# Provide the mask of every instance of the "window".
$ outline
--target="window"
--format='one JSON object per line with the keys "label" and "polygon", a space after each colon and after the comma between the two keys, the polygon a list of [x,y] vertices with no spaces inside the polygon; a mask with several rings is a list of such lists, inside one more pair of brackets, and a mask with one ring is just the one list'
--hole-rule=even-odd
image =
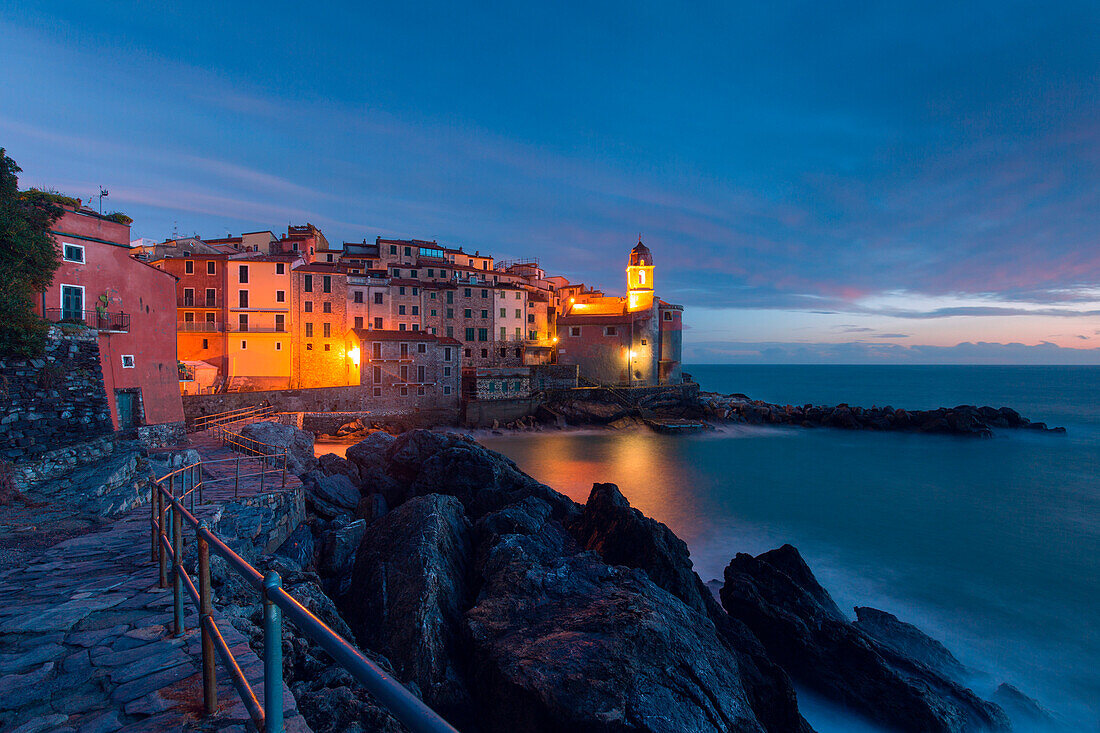
{"label": "window", "polygon": [[194,274],[194,261],[188,259],[185,263],[185,274]]}
{"label": "window", "polygon": [[305,345],[306,351],[312,351],[313,349],[313,344],[311,343],[306,343]]}
{"label": "window", "polygon": [[399,310],[399,315],[406,315],[406,306],[404,305],[400,305],[398,306]]}
{"label": "window", "polygon": [[383,293],[379,292],[376,292],[373,299],[375,304],[383,304]]}
{"label": "window", "polygon": [[437,316],[437,309],[433,308],[431,309],[430,310],[430,315],[433,317]]}
{"label": "window", "polygon": [[450,366],[447,366],[443,367],[443,376],[448,378],[451,374],[451,368]]}
{"label": "window", "polygon": [[454,318],[454,311],[451,307],[446,310],[446,316],[449,320]]}
{"label": "window", "polygon": [[275,314],[275,330],[278,332],[285,332],[285,314]]}
{"label": "window", "polygon": [[354,291],[353,296],[353,302],[360,304],[364,302],[363,295],[363,291]]}
{"label": "window", "polygon": [[506,308],[501,308],[500,311],[500,317],[502,318],[506,318]]}
{"label": "window", "polygon": [[248,275],[248,265],[239,265],[239,282],[243,284],[249,282]]}
{"label": "window", "polygon": [[438,275],[442,278],[446,278],[447,274],[446,270],[440,270]]}
{"label": "window", "polygon": [[424,343],[418,343],[417,346],[417,352],[421,354],[425,354],[426,352],[426,344]]}
{"label": "window", "polygon": [[667,321],[671,321],[672,319],[672,312],[670,311],[665,311],[663,317],[663,319]]}
{"label": "window", "polygon": [[276,342],[275,345],[275,350],[277,351],[281,351],[282,349],[282,342]]}
{"label": "window", "polygon": [[522,313],[521,309],[515,309],[515,318],[520,319],[518,318],[522,318]]}
{"label": "window", "polygon": [[408,391],[407,387],[401,387],[400,390],[400,395],[402,396],[406,396],[408,395]]}
{"label": "window", "polygon": [[[502,326],[500,328],[500,340],[505,341],[507,336],[506,333],[507,330],[506,327]],[[502,356],[504,355],[502,352]]]}
{"label": "window", "polygon": [[411,248],[406,246],[405,248],[404,246],[404,255],[407,256],[411,256]]}
{"label": "window", "polygon": [[519,327],[515,327],[514,330],[514,334],[517,340],[522,337],[521,336],[521,328]]}
{"label": "window", "polygon": [[486,319],[489,317],[489,311],[486,309],[482,309],[481,312],[481,318]]}
{"label": "window", "polygon": [[376,387],[374,388],[373,389],[373,396],[378,397],[382,396],[381,395],[381,389]]}
{"label": "window", "polygon": [[395,255],[397,254],[397,248],[395,245],[391,245],[390,248],[390,254]]}
{"label": "window", "polygon": [[447,293],[447,299],[446,299],[448,304],[452,304],[453,302],[453,298],[454,292],[449,290]]}
{"label": "window", "polygon": [[641,344],[642,346],[646,346],[647,344],[647,339],[643,338],[642,340],[641,338]]}
{"label": "window", "polygon": [[374,342],[372,346],[372,357],[375,359],[381,359],[381,342]]}
{"label": "window", "polygon": [[452,388],[448,385],[444,385],[443,390],[443,394],[450,394]]}
{"label": "window", "polygon": [[242,350],[246,350],[247,348],[247,341],[243,340],[241,342],[241,348]]}
{"label": "window", "polygon": [[466,348],[464,351],[465,357],[469,358],[472,354],[472,350],[470,348]]}
{"label": "window", "polygon": [[581,336],[581,327],[577,326],[571,326],[570,329],[570,337],[577,337]]}
{"label": "window", "polygon": [[246,290],[240,290],[239,293],[239,308],[249,308],[249,292]]}
{"label": "window", "polygon": [[422,397],[425,393],[425,387],[421,386],[417,388],[417,395]]}
{"label": "window", "polygon": [[184,291],[184,303],[183,303],[185,307],[194,307],[194,288],[185,288]]}
{"label": "window", "polygon": [[323,338],[331,338],[331,323],[325,322],[323,325]]}
{"label": "window", "polygon": [[446,332],[448,337],[453,338],[454,334],[454,330],[453,326],[447,326],[446,328]]}
{"label": "window", "polygon": [[475,337],[475,328],[465,328],[465,341],[473,341]]}
{"label": "window", "polygon": [[374,320],[374,329],[383,329],[383,319],[380,317],[376,317]]}
{"label": "window", "polygon": [[325,275],[322,282],[323,288],[323,293],[331,293],[331,276]]}
{"label": "window", "polygon": [[205,307],[214,307],[216,304],[216,289],[212,288],[207,288],[205,291]]}
{"label": "window", "polygon": [[399,268],[392,268],[392,277],[397,278],[401,277],[400,270]]}
{"label": "window", "polygon": [[216,314],[212,313],[206,313],[205,321],[212,324],[216,321]]}
{"label": "window", "polygon": [[470,288],[465,288],[464,291],[464,297],[468,297],[467,298],[471,297],[472,292]]}
{"label": "window", "polygon": [[381,383],[382,379],[381,374],[381,367],[375,366],[373,369],[373,382],[376,384]]}
{"label": "window", "polygon": [[434,277],[434,272],[433,268],[428,268],[427,271],[427,277],[431,278]]}
{"label": "window", "polygon": [[467,318],[472,318],[472,309],[464,309],[464,317]]}
{"label": "window", "polygon": [[354,318],[354,329],[363,329],[363,317],[358,316]]}
{"label": "window", "polygon": [[276,293],[276,302],[285,302],[285,291],[279,289]]}
{"label": "window", "polygon": [[488,353],[488,349],[482,348],[480,352],[482,358],[487,358]]}
{"label": "window", "polygon": [[285,263],[276,263],[276,275],[285,275]]}
{"label": "window", "polygon": [[617,336],[617,327],[613,326],[606,326],[605,329],[605,336]]}
{"label": "window", "polygon": [[327,343],[325,343],[324,346],[324,351],[326,351],[326,352],[331,350],[331,345]]}
{"label": "window", "polygon": [[488,328],[478,328],[478,341],[488,341]]}
{"label": "window", "polygon": [[411,271],[410,269],[410,278],[414,279],[418,278],[418,272],[416,269],[412,269]]}
{"label": "window", "polygon": [[408,382],[408,366],[404,365],[400,367],[400,381],[404,382]]}
{"label": "window", "polygon": [[412,330],[415,332],[419,331],[419,324],[414,323],[413,325],[412,323]]}
{"label": "window", "polygon": [[444,352],[444,360],[446,361],[450,361],[451,359],[451,353],[452,355],[451,347],[445,347]]}
{"label": "window", "polygon": [[194,322],[194,312],[185,312],[184,319],[185,323],[190,323]]}
{"label": "window", "polygon": [[304,292],[313,292],[313,276],[308,274],[304,276],[303,287]]}
{"label": "window", "polygon": [[305,322],[305,335],[307,338],[313,336],[313,323],[309,322]]}
{"label": "window", "polygon": [[533,313],[529,313],[527,319],[528,323],[534,323],[535,321],[535,316]]}
{"label": "window", "polygon": [[481,298],[485,298],[489,297],[488,294],[488,290],[482,288],[481,293]]}
{"label": "window", "polygon": [[639,273],[639,283],[643,285],[646,283],[646,275],[645,270],[640,270]]}
{"label": "window", "polygon": [[517,291],[515,293],[515,299],[517,300],[521,300],[521,292]]}
{"label": "window", "polygon": [[209,348],[209,344],[208,339],[202,339],[202,349],[207,349]]}
{"label": "window", "polygon": [[206,266],[207,264],[207,274],[212,275],[216,274],[216,261],[207,261]]}
{"label": "window", "polygon": [[332,313],[332,303],[328,301],[324,301],[322,309],[324,313]]}
{"label": "window", "polygon": [[248,325],[248,314],[239,314],[239,331],[245,332],[249,330]]}
{"label": "window", "polygon": [[501,289],[500,294],[501,299],[505,299],[506,297],[506,291],[502,290]]}
{"label": "window", "polygon": [[437,294],[435,291],[431,291],[430,294],[430,299],[437,299]]}
{"label": "window", "polygon": [[506,352],[507,352],[506,348],[501,348],[499,349],[500,357],[502,357],[502,358],[506,356]]}
{"label": "window", "polygon": [[419,308],[416,304],[411,307],[411,311],[412,315],[419,315]]}
{"label": "window", "polygon": [[406,290],[404,286],[399,286],[399,295],[403,295],[402,296],[406,295]]}
{"label": "window", "polygon": [[408,348],[408,343],[400,343],[400,356],[402,359],[407,358],[409,353]]}
{"label": "window", "polygon": [[304,301],[303,308],[304,312],[310,313],[313,312],[313,301]]}

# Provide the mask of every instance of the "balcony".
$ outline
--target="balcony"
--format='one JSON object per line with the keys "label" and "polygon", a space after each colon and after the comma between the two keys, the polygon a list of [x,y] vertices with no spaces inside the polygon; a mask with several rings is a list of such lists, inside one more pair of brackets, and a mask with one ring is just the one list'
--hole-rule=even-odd
{"label": "balcony", "polygon": [[237,323],[230,323],[227,329],[229,332],[236,333],[287,333],[286,326],[270,325],[251,325],[253,324],[244,325]]}
{"label": "balcony", "polygon": [[104,311],[88,310],[73,310],[65,308],[46,308],[43,313],[46,320],[61,324],[77,324],[101,331],[122,333],[129,332],[130,326],[130,315],[122,312],[114,313]]}
{"label": "balcony", "polygon": [[198,321],[177,321],[177,332],[192,332],[215,333],[225,331],[225,324],[220,322]]}
{"label": "balcony", "polygon": [[203,297],[190,297],[185,296],[177,298],[177,307],[186,308],[217,308],[216,298],[207,299]]}

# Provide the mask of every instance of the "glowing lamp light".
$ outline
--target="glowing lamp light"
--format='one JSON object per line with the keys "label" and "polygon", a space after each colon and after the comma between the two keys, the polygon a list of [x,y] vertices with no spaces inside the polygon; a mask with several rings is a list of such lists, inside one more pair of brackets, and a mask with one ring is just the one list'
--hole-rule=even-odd
{"label": "glowing lamp light", "polygon": [[570,304],[572,304],[575,302],[575,298],[574,297],[570,297],[569,300]]}
{"label": "glowing lamp light", "polygon": [[630,358],[636,358],[637,354],[636,351],[632,350],[630,350],[629,353]]}
{"label": "glowing lamp light", "polygon": [[360,349],[357,347],[353,347],[347,351],[347,357],[353,361],[351,362],[358,364],[360,355]]}
{"label": "glowing lamp light", "polygon": [[558,341],[558,337],[554,336],[552,340],[553,343],[557,343]]}

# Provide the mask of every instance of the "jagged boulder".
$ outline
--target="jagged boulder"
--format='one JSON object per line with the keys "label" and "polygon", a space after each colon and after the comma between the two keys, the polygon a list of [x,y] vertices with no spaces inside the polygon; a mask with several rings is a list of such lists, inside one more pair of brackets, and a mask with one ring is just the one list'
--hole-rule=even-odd
{"label": "jagged boulder", "polygon": [[723,605],[731,616],[744,622],[767,649],[768,654],[793,676],[822,694],[860,712],[894,730],[927,733],[958,733],[982,730],[1009,730],[1008,719],[1000,708],[977,697],[972,692],[923,665],[880,644],[847,620],[818,583],[796,549],[786,545],[755,557],[739,553],[725,570],[725,582],[720,593]]}
{"label": "jagged boulder", "polygon": [[900,621],[894,614],[868,607],[855,607],[856,618],[855,626],[879,643],[900,655],[907,657],[932,669],[948,679],[961,682],[969,675],[967,670],[942,643],[929,636],[914,625]]}
{"label": "jagged boulder", "polygon": [[631,506],[615,484],[595,484],[580,516],[569,524],[570,533],[584,549],[596,551],[606,563],[642,569],[653,582],[711,620],[723,640],[735,656],[754,712],[764,729],[778,733],[789,733],[810,729],[798,712],[795,693],[787,674],[767,658],[761,645],[742,624],[731,620],[695,572],[687,545],[664,524],[647,517]]}
{"label": "jagged boulder", "polygon": [[358,548],[367,530],[367,521],[360,519],[326,531],[321,536],[318,570],[321,575],[330,580],[330,585],[337,596],[350,587],[353,580],[352,572]]}
{"label": "jagged boulder", "polygon": [[345,475],[354,484],[358,485],[360,480],[358,467],[352,462],[333,453],[327,453],[318,457],[319,470],[326,475],[333,475],[340,474]]}
{"label": "jagged boulder", "polygon": [[[484,729],[489,732],[628,731],[761,731],[741,684],[740,670],[706,618],[652,582],[643,571],[605,564],[594,553],[582,551],[556,521],[539,521],[539,499],[531,498],[481,519],[478,535],[495,539],[480,565],[481,590],[476,605],[465,614],[472,646],[471,687],[477,699]],[[509,528],[529,533],[503,535]]]}
{"label": "jagged boulder", "polygon": [[276,554],[287,558],[295,563],[303,570],[311,569],[314,563],[315,544],[311,527],[307,523],[301,522],[276,551]]}
{"label": "jagged boulder", "polygon": [[393,506],[404,500],[406,487],[390,475],[391,468],[388,454],[396,439],[392,434],[381,431],[370,434],[363,440],[348,448],[346,452],[347,460],[356,466],[359,473],[359,486],[361,494],[381,493],[386,499],[388,504]]}
{"label": "jagged boulder", "polygon": [[349,516],[354,513],[361,497],[359,490],[345,474],[326,475],[315,469],[303,476],[303,485],[307,506],[320,516],[330,519],[340,516]]}
{"label": "jagged boulder", "polygon": [[1022,730],[1035,729],[1048,732],[1069,730],[1047,710],[1036,701],[1023,693],[1019,689],[1008,683],[1002,683],[997,687],[992,696],[992,700],[1003,708],[1017,727]]}
{"label": "jagged boulder", "polygon": [[279,423],[263,421],[248,424],[240,429],[241,435],[271,446],[278,450],[287,450],[287,469],[295,475],[300,476],[317,467],[317,461],[314,455],[314,438],[312,433]]}
{"label": "jagged boulder", "polygon": [[469,605],[468,577],[471,553],[470,524],[460,502],[451,496],[431,495],[411,499],[371,524],[360,545],[347,590],[339,601],[361,644],[384,653],[393,663],[399,679],[416,683],[427,702],[444,713],[454,713],[459,718],[469,714],[469,696],[463,675],[459,672],[463,609]]}

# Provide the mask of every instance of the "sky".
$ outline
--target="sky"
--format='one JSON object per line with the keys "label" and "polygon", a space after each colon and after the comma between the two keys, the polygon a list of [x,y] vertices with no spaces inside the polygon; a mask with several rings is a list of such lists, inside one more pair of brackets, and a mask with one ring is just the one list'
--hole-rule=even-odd
{"label": "sky", "polygon": [[0,4],[0,146],[24,168],[20,183],[87,198],[106,187],[105,209],[134,217],[133,236],[162,240],[176,232],[211,237],[312,222],[334,243],[395,236],[429,239],[506,259],[537,256],[547,271],[618,294],[625,288],[625,258],[640,234],[654,254],[658,295],[686,306],[684,362],[972,363],[1100,364],[1100,5],[1094,2],[518,3],[437,4],[215,3],[23,3]]}

